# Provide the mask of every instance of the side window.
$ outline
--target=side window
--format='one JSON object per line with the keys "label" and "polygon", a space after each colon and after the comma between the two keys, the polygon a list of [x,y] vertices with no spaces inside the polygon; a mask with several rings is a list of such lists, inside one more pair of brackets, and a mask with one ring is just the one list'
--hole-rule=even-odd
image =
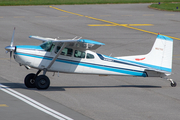
{"label": "side window", "polygon": [[[74,49],[68,48],[64,48],[61,53],[61,55],[70,56],[72,56],[73,50]],[[55,50],[56,55],[61,48],[60,46],[57,46]]]}
{"label": "side window", "polygon": [[93,55],[89,53],[87,53],[86,58],[89,59],[94,59],[94,55]]}
{"label": "side window", "polygon": [[61,47],[59,46],[57,46],[54,52],[57,54]]}
{"label": "side window", "polygon": [[85,58],[85,52],[77,50],[75,50],[74,57],[79,58]]}
{"label": "side window", "polygon": [[72,56],[73,50],[74,49],[68,48],[64,48],[62,52],[61,51],[61,55],[70,56]]}

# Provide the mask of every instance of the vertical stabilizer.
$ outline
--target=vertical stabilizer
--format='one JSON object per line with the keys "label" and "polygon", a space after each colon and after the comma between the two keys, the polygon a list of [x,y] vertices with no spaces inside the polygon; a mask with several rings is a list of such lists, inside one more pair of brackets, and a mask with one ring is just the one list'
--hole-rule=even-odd
{"label": "vertical stabilizer", "polygon": [[145,62],[150,64],[151,65],[155,65],[160,70],[171,72],[172,67],[172,63],[173,47],[173,39],[170,38],[162,35],[158,35],[154,44],[151,50],[146,56],[146,60]]}
{"label": "vertical stabilizer", "polygon": [[144,55],[129,56],[121,57],[115,57],[117,58],[126,60],[132,62],[148,67],[150,69],[154,69],[162,71],[171,72],[172,67],[172,63],[173,47],[173,39],[170,38],[166,36],[162,35],[158,35],[154,44],[151,50],[148,54]]}

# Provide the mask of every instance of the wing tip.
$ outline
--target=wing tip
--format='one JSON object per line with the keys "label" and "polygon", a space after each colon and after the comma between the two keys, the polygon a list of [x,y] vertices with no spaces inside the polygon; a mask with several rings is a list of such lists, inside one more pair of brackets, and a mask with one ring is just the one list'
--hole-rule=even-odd
{"label": "wing tip", "polygon": [[79,42],[87,43],[91,44],[102,45],[106,45],[103,43],[91,40],[85,39],[80,39]]}

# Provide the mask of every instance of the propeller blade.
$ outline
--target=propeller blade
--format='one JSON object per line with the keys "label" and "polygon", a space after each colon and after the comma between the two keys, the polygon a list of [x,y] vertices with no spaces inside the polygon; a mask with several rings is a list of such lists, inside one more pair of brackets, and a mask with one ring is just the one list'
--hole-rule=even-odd
{"label": "propeller blade", "polygon": [[15,51],[15,48],[17,47],[13,46],[14,38],[15,30],[15,26],[13,32],[13,33],[11,41],[10,46],[7,46],[5,47],[6,53],[10,52],[10,62],[12,57],[13,51]]}
{"label": "propeller blade", "polygon": [[12,48],[14,40],[15,27],[14,28],[14,29],[11,41],[10,45]]}
{"label": "propeller blade", "polygon": [[10,60],[11,62],[12,55],[12,51],[10,51]]}

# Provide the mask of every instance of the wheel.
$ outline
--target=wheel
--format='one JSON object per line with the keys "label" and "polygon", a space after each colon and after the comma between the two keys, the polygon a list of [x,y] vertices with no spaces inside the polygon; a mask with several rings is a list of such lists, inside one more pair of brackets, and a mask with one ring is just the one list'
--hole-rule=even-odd
{"label": "wheel", "polygon": [[50,83],[50,81],[48,77],[44,75],[42,75],[38,76],[35,80],[35,85],[37,89],[47,89],[49,87]]}
{"label": "wheel", "polygon": [[24,83],[27,88],[35,88],[36,87],[35,84],[35,80],[33,79],[35,75],[34,73],[31,73],[27,75],[24,80]]}
{"label": "wheel", "polygon": [[172,83],[171,81],[171,87],[176,87],[177,83],[176,82]]}

